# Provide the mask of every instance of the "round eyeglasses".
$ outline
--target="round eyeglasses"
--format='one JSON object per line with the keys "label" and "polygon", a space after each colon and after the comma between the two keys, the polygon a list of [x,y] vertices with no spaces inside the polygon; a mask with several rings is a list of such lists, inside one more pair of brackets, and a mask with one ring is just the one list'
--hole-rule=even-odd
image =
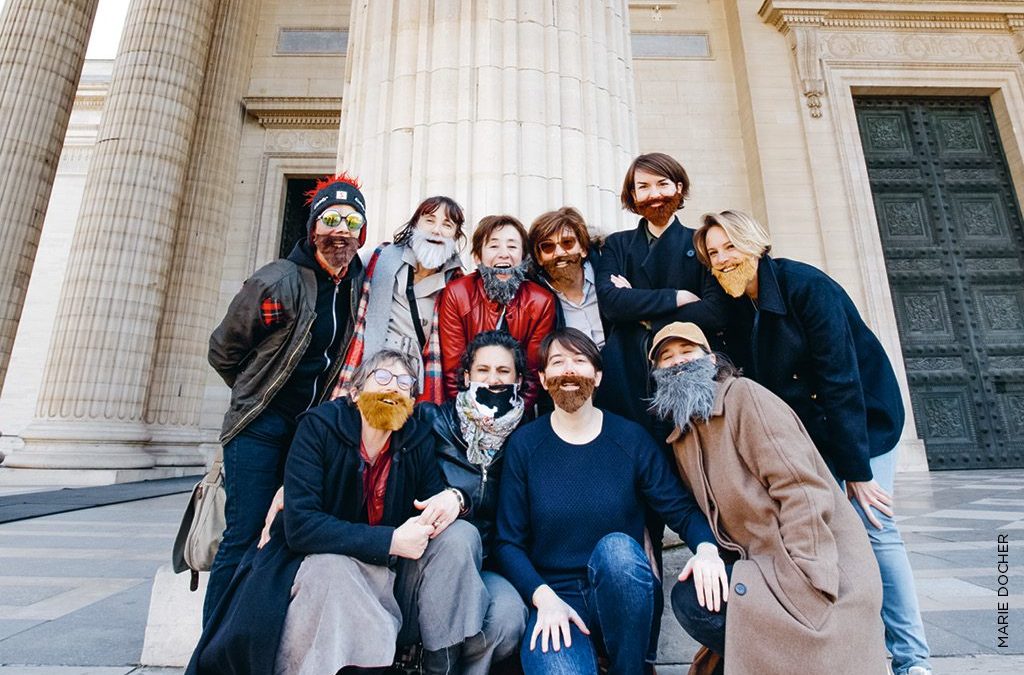
{"label": "round eyeglasses", "polygon": [[555,252],[556,248],[560,246],[562,250],[568,252],[578,245],[578,240],[574,237],[565,237],[558,241],[547,240],[539,243],[538,246],[539,250],[544,254],[549,255]]}
{"label": "round eyeglasses", "polygon": [[384,368],[378,368],[371,373],[376,383],[381,386],[389,385],[393,380],[397,380],[398,387],[407,391],[411,389],[416,384],[416,378],[408,374],[395,374]]}
{"label": "round eyeglasses", "polygon": [[365,218],[357,212],[343,214],[336,210],[327,210],[320,215],[317,220],[327,228],[334,229],[344,224],[350,232],[355,233],[360,231],[365,224]]}

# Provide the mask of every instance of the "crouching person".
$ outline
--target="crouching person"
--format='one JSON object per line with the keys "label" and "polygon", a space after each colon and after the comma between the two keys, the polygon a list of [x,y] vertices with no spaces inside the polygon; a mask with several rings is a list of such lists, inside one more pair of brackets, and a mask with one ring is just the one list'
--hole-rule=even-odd
{"label": "crouching person", "polygon": [[393,663],[396,645],[423,642],[427,671],[444,673],[451,656],[466,640],[482,633],[489,597],[480,576],[481,542],[475,527],[457,519],[466,504],[466,495],[444,486],[439,470],[431,426],[413,415],[413,401],[417,393],[416,364],[405,354],[384,349],[363,362],[354,374],[350,396],[331,401],[302,416],[286,462],[283,515],[271,523],[267,545],[251,548],[202,637],[187,672],[324,675],[349,667],[381,672]]}
{"label": "crouching person", "polygon": [[650,354],[657,388],[652,407],[656,414],[674,423],[676,429],[669,438],[682,478],[691,488],[702,511],[708,515],[719,546],[727,552],[730,590],[723,596],[700,589],[699,580],[682,577],[672,590],[672,609],[685,630],[706,648],[696,657],[690,672],[769,675],[795,672],[876,675],[887,673],[880,612],[882,588],[878,569],[863,527],[792,409],[770,392],[711,355],[705,335],[695,324],[675,322],[657,333]]}

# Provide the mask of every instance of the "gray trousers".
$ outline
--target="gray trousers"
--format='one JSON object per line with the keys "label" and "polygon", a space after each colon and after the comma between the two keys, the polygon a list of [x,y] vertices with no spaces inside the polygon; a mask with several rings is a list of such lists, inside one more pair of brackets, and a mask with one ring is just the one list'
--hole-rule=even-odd
{"label": "gray trousers", "polygon": [[[515,632],[516,611],[491,610],[491,596],[480,573],[481,547],[478,530],[465,521],[457,521],[429,543],[420,560],[401,560],[395,571],[340,555],[310,555],[303,561],[296,576],[279,649],[275,671],[278,675],[323,675],[347,666],[373,667],[388,666],[393,662],[396,644],[410,644],[421,640],[426,650],[438,650],[467,642],[462,668],[485,674],[492,659],[513,648],[509,635]],[[520,637],[526,620],[523,616],[515,641]],[[485,661],[487,665],[478,671],[475,664]],[[486,631],[489,617],[493,617],[493,627]],[[498,636],[488,641],[487,632]]]}

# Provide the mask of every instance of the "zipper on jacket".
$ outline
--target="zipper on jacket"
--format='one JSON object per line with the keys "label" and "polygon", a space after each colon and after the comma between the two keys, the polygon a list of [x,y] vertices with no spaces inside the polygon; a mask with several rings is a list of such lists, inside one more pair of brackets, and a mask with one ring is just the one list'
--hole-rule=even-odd
{"label": "zipper on jacket", "polygon": [[[312,397],[305,409],[308,410],[317,404],[318,397],[318,386],[320,377],[327,375],[330,372],[332,363],[329,353],[337,333],[337,309],[336,305],[340,282],[335,282],[332,300],[332,331],[331,338],[324,352],[324,357],[326,361],[325,369],[322,374],[314,379]],[[325,381],[324,385],[325,389],[329,384]]]}

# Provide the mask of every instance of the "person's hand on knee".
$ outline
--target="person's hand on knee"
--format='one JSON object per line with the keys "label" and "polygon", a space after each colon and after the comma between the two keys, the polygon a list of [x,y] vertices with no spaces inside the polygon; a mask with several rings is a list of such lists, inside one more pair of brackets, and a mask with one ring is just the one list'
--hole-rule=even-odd
{"label": "person's hand on knee", "polygon": [[462,501],[452,488],[448,488],[423,501],[415,500],[414,504],[415,508],[422,510],[419,519],[422,524],[431,526],[434,530],[430,537],[433,538],[437,536],[456,520],[462,511]]}
{"label": "person's hand on knee", "polygon": [[700,606],[714,612],[720,611],[722,606],[728,599],[729,581],[724,562],[720,556],[717,547],[713,544],[705,542],[698,545],[696,554],[688,560],[684,568],[678,577],[678,581],[684,581],[692,575],[698,602]]}
{"label": "person's hand on knee", "polygon": [[577,612],[557,595],[551,587],[545,584],[538,587],[533,594],[533,604],[538,609],[538,614],[530,640],[530,650],[534,651],[540,636],[541,651],[547,654],[549,641],[554,651],[560,651],[563,641],[566,648],[570,648],[572,643],[571,636],[571,623],[576,625],[584,635],[590,635],[589,630]]}

